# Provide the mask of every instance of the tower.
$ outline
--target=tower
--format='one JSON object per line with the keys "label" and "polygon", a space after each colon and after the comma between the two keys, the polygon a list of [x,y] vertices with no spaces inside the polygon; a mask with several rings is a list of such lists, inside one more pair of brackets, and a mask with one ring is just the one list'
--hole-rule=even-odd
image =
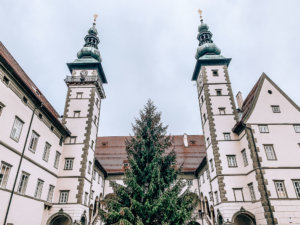
{"label": "tower", "polygon": [[[84,39],[85,43],[83,47],[77,54],[77,59],[67,64],[72,76],[67,76],[65,80],[68,87],[63,119],[63,124],[68,127],[72,134],[65,142],[63,152],[61,157],[63,161],[60,166],[58,182],[59,196],[59,205],[55,206],[56,210],[62,209],[71,216],[73,220],[79,221],[85,213],[88,216],[90,203],[94,200],[96,193],[92,195],[92,188],[95,178],[93,173],[94,161],[94,156],[100,113],[101,100],[105,98],[105,93],[102,85],[107,82],[102,66],[100,53],[98,49],[99,40],[98,36],[98,32],[96,28],[95,17],[93,25],[89,30]],[[64,202],[63,194],[67,196],[67,202]]]}
{"label": "tower", "polygon": [[[237,142],[239,137],[232,132],[232,127],[237,123],[238,119],[227,67],[232,59],[223,57],[219,48],[213,43],[212,34],[209,30],[208,25],[203,22],[201,15],[201,23],[198,29],[199,33],[197,37],[199,41],[199,45],[195,56],[197,61],[192,78],[197,84],[197,86],[203,133],[206,142],[207,164],[205,171],[208,175],[209,179],[209,191],[210,196],[204,196],[209,200],[209,204],[212,208],[207,207],[206,211],[220,212],[226,215],[227,209],[223,207],[227,202],[232,200],[232,194],[227,191],[231,183],[237,182],[234,176],[226,176],[229,174],[238,174],[241,172],[235,169],[236,158],[233,157],[239,148]],[[232,160],[229,165],[227,160]],[[200,186],[200,194],[202,194]]]}

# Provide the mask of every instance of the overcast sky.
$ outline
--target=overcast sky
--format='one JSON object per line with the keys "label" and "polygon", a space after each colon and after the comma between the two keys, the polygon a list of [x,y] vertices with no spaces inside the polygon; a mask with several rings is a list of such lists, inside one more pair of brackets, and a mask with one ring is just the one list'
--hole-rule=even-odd
{"label": "overcast sky", "polygon": [[1,32],[0,39],[58,112],[63,115],[66,92],[66,86],[63,80],[69,73],[66,63],[73,61],[84,43],[83,39],[91,25],[94,13],[99,14],[97,25],[100,41],[99,49],[103,59],[102,63],[108,82],[104,87],[107,98],[102,101],[99,136],[107,136],[128,135],[131,131],[131,124],[149,98],[153,100],[162,114],[163,123],[168,124],[170,134],[202,134],[196,88],[191,79],[196,61],[194,57],[198,43],[197,38],[197,28],[200,23],[197,11],[200,7],[203,11],[204,21],[209,25],[214,41],[221,50],[223,56],[232,58],[229,69],[234,95],[240,90],[245,98],[263,71],[276,83],[299,105],[300,101],[299,89],[300,79],[299,65],[300,61],[300,1],[284,0],[239,0],[115,0],[32,0],[28,1],[0,0],[0,24]]}

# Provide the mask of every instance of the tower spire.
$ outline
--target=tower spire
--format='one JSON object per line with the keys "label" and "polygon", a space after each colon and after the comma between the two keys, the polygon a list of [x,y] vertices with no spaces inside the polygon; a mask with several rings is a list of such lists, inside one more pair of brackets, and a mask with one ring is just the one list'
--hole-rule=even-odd
{"label": "tower spire", "polygon": [[203,11],[199,9],[198,12],[200,15],[200,21],[201,23],[198,29],[199,32],[197,38],[199,41],[199,46],[197,50],[196,57],[196,59],[198,59],[203,56],[206,55],[220,55],[221,51],[220,50],[213,42],[212,38],[213,34],[209,31],[209,26],[203,22],[202,12]]}
{"label": "tower spire", "polygon": [[97,14],[94,14],[93,24],[92,27],[88,30],[88,34],[86,35],[84,39],[85,43],[83,48],[77,53],[77,57],[80,59],[81,58],[93,58],[99,61],[101,61],[100,53],[98,49],[98,45],[100,42],[99,38],[98,37],[98,32],[96,28],[96,20],[98,16]]}

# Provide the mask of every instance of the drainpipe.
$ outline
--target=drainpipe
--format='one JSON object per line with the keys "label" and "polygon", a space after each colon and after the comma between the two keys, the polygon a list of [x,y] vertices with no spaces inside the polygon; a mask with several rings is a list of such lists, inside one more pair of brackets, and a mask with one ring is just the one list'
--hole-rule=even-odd
{"label": "drainpipe", "polygon": [[[26,147],[28,139],[29,134],[31,129],[32,124],[35,112],[37,108],[35,107],[32,113],[32,114],[29,126],[26,137],[22,152],[18,167],[16,176],[14,182],[13,187],[10,194],[10,197],[6,213],[4,221],[4,225],[6,225],[7,220],[11,204],[14,193],[15,188],[17,181],[21,166],[24,156],[24,154]],[[40,104],[42,105],[38,108],[40,108],[44,105]]]}
{"label": "drainpipe", "polygon": [[255,142],[254,136],[251,128],[246,125],[244,125],[246,129],[248,129],[249,130],[251,134],[251,138],[254,146],[254,148],[256,159],[258,163],[258,168],[260,172],[261,178],[262,176],[262,181],[265,194],[265,196],[267,200],[267,202],[269,209],[272,221],[272,224],[275,225],[275,221],[273,213],[271,206],[271,205],[267,191],[266,185],[264,180],[263,171],[262,173],[261,162],[260,164],[257,148]]}

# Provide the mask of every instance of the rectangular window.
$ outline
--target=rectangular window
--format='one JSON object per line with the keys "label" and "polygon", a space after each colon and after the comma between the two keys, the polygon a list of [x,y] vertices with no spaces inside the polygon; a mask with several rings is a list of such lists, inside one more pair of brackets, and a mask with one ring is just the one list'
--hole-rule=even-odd
{"label": "rectangular window", "polygon": [[221,96],[222,94],[222,90],[220,89],[216,89],[216,94],[217,96]]}
{"label": "rectangular window", "polygon": [[0,103],[0,117],[1,115],[3,110],[5,106],[1,101]]}
{"label": "rectangular window", "polygon": [[258,125],[260,133],[269,133],[268,125]]}
{"label": "rectangular window", "polygon": [[204,99],[202,95],[201,97],[201,103],[205,102],[204,101]]}
{"label": "rectangular window", "polygon": [[97,116],[94,116],[94,123],[97,124]]}
{"label": "rectangular window", "polygon": [[54,188],[56,188],[52,185],[49,185],[49,188],[47,198],[47,202],[52,202],[54,192]]}
{"label": "rectangular window", "polygon": [[267,159],[270,160],[277,160],[273,146],[274,145],[264,145],[264,147]]}
{"label": "rectangular window", "polygon": [[68,201],[69,191],[67,190],[62,190],[64,191],[60,191],[60,194],[59,203],[67,203]]}
{"label": "rectangular window", "polygon": [[64,169],[67,170],[72,170],[73,168],[73,160],[75,159],[71,158],[66,158],[65,161],[65,165]]}
{"label": "rectangular window", "polygon": [[50,151],[51,145],[50,144],[46,142],[45,144],[43,156],[43,160],[47,162],[48,162]]}
{"label": "rectangular window", "polygon": [[83,95],[83,92],[76,92],[76,97],[77,99],[81,99]]}
{"label": "rectangular window", "polygon": [[17,192],[21,194],[25,194],[28,182],[29,176],[29,174],[25,172],[22,172],[19,184],[17,191]]}
{"label": "rectangular window", "polygon": [[98,184],[100,184],[100,177],[101,177],[99,172],[98,175]]}
{"label": "rectangular window", "polygon": [[91,169],[92,163],[93,162],[89,161],[88,170],[88,174],[90,174],[91,173]]}
{"label": "rectangular window", "polygon": [[96,180],[96,171],[94,169],[92,173],[93,180]]}
{"label": "rectangular window", "polygon": [[280,181],[274,181],[275,186],[277,193],[278,198],[287,198],[286,190],[285,188],[284,181],[282,180],[278,180]]}
{"label": "rectangular window", "polygon": [[39,133],[38,135],[35,131],[32,131],[31,140],[30,138],[29,146],[29,150],[33,152],[37,151],[36,150],[37,145],[39,137]]}
{"label": "rectangular window", "polygon": [[210,159],[210,164],[212,173],[214,170],[213,161],[214,160]]}
{"label": "rectangular window", "polygon": [[203,175],[202,173],[202,180],[204,184],[205,182],[204,173]]}
{"label": "rectangular window", "polygon": [[224,135],[224,140],[228,141],[232,139],[231,138],[230,133],[223,133]]}
{"label": "rectangular window", "polygon": [[253,183],[249,183],[248,185],[250,196],[252,201],[255,201],[256,199],[255,193],[254,190]]}
{"label": "rectangular window", "polygon": [[219,76],[218,71],[217,69],[213,69],[212,72],[213,76]]}
{"label": "rectangular window", "polygon": [[210,140],[208,136],[206,140],[207,140],[207,146],[210,145]]}
{"label": "rectangular window", "polygon": [[96,98],[96,102],[95,103],[97,107],[99,107],[98,104],[99,104],[99,100],[100,99]]}
{"label": "rectangular window", "polygon": [[209,181],[209,171],[210,170],[206,169],[206,176]]}
{"label": "rectangular window", "polygon": [[188,187],[191,187],[193,182],[191,179],[188,179],[187,182]]}
{"label": "rectangular window", "polygon": [[3,78],[4,83],[7,85],[8,85],[10,80],[5,76]]}
{"label": "rectangular window", "polygon": [[227,155],[228,165],[228,167],[237,167],[237,165],[236,156],[234,155]]}
{"label": "rectangular window", "polygon": [[295,127],[294,128],[296,133],[300,133],[300,125],[298,124],[293,126]]}
{"label": "rectangular window", "polygon": [[243,190],[242,188],[233,188],[234,195],[235,199],[235,201],[244,201]]}
{"label": "rectangular window", "polygon": [[221,115],[225,115],[226,114],[225,109],[224,107],[217,108],[219,109],[219,114]]}
{"label": "rectangular window", "polygon": [[57,150],[56,152],[54,164],[54,168],[56,168],[57,169],[59,165],[59,159],[60,161],[61,152],[60,154]]}
{"label": "rectangular window", "polygon": [[213,200],[213,196],[212,192],[209,192],[209,196],[211,203]]}
{"label": "rectangular window", "polygon": [[6,186],[8,179],[11,168],[11,165],[8,164],[4,162],[2,162],[1,165],[0,180],[0,187],[5,188],[6,188]]}
{"label": "rectangular window", "polygon": [[202,123],[205,123],[207,119],[206,116],[206,114],[203,114],[203,120],[204,122]]}
{"label": "rectangular window", "polygon": [[74,111],[74,117],[78,117],[76,118],[80,117],[80,112],[82,111]]}
{"label": "rectangular window", "polygon": [[273,105],[271,106],[273,113],[280,113],[281,112],[280,109],[279,105]]}
{"label": "rectangular window", "polygon": [[41,197],[43,187],[44,181],[40,179],[38,179],[36,188],[34,196],[35,198],[40,199]]}
{"label": "rectangular window", "polygon": [[14,122],[11,132],[10,137],[17,142],[18,142],[21,134],[22,129],[24,122],[22,121],[17,117],[16,116]]}
{"label": "rectangular window", "polygon": [[300,180],[293,180],[293,182],[296,194],[297,198],[300,198]]}
{"label": "rectangular window", "polygon": [[94,197],[94,191],[92,191],[90,197],[92,200]]}
{"label": "rectangular window", "polygon": [[71,144],[75,144],[76,142],[76,138],[78,137],[74,136],[71,136],[69,140],[70,145]]}
{"label": "rectangular window", "polygon": [[244,148],[241,152],[242,154],[244,165],[245,167],[248,166],[248,161],[246,151]]}
{"label": "rectangular window", "polygon": [[87,205],[88,203],[88,192],[85,192],[84,199],[84,205]]}
{"label": "rectangular window", "polygon": [[217,191],[213,192],[215,193],[215,199],[217,205],[219,203],[219,199],[218,192]]}

